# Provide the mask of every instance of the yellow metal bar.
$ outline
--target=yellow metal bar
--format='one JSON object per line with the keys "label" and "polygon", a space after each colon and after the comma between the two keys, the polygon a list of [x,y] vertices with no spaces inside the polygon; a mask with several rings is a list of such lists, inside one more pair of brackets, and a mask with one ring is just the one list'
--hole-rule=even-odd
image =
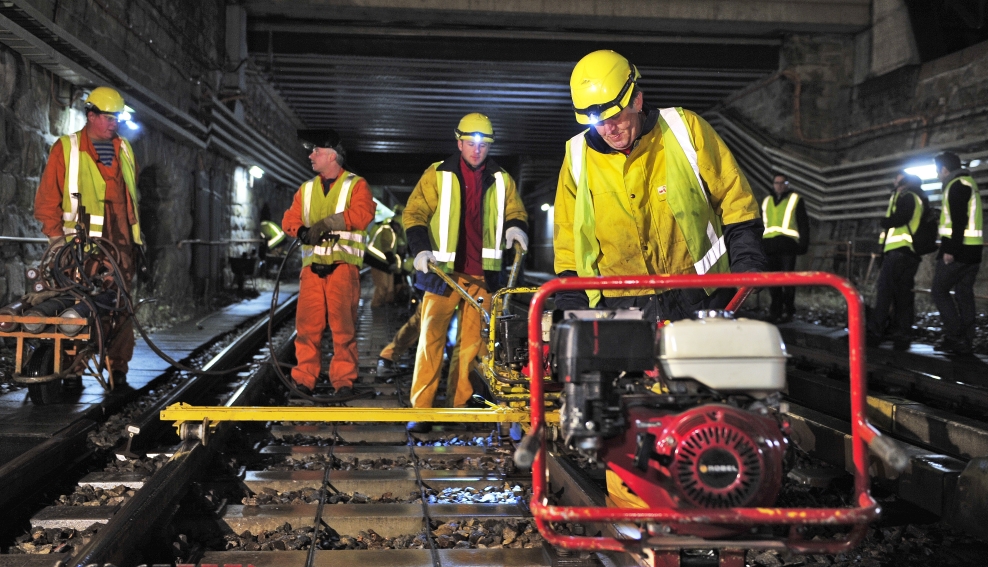
{"label": "yellow metal bar", "polygon": [[[200,422],[207,418],[209,422],[230,421],[295,421],[318,422],[442,422],[481,423],[508,422],[527,423],[531,420],[528,408],[515,408],[501,407],[497,409],[459,408],[378,408],[356,407],[313,407],[309,406],[261,407],[194,406],[179,402],[160,411],[160,420],[177,422],[181,421]],[[558,423],[558,412],[547,412],[546,419],[551,423]]]}

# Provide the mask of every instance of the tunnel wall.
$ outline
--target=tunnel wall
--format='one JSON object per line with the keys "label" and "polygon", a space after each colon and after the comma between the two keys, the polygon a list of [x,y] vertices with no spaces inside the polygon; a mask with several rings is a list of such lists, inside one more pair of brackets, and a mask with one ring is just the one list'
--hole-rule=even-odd
{"label": "tunnel wall", "polygon": [[[202,149],[136,112],[135,119],[142,127],[133,133],[121,124],[121,134],[132,141],[139,170],[140,212],[150,260],[151,276],[138,286],[138,295],[159,298],[156,310],[166,317],[193,313],[207,298],[228,287],[233,279],[226,257],[256,253],[258,244],[209,246],[182,241],[256,238],[261,209],[279,223],[296,187],[265,178],[242,181],[247,164],[230,153],[211,147]],[[243,122],[302,162],[305,153],[294,144],[297,120],[255,71],[247,66],[245,86],[235,93],[223,88],[224,71],[228,72],[224,49],[225,3],[219,0],[164,2],[137,0],[123,3],[98,1],[81,3],[34,3],[48,18],[167,103],[197,119],[206,116],[216,97],[238,110]],[[0,233],[12,236],[41,236],[39,223],[33,218],[33,198],[52,143],[61,135],[80,130],[86,120],[82,110],[85,91],[0,44]],[[37,263],[43,248],[39,244],[0,244],[0,299],[5,304],[24,293],[24,268]],[[199,209],[205,202],[211,206],[208,215]]]}
{"label": "tunnel wall", "polygon": [[[779,148],[824,165],[845,164],[900,154],[899,167],[918,160],[930,160],[938,151],[983,152],[988,146],[988,108],[983,104],[988,96],[988,41],[920,65],[903,14],[879,10],[880,5],[898,3],[876,1],[876,25],[858,36],[791,34],[784,39],[778,74],[726,100],[722,108],[725,114],[777,143]],[[866,291],[871,288],[881,261],[876,259],[869,281],[864,281],[871,254],[880,252],[876,237],[881,231],[877,218],[821,222],[812,221],[814,242],[854,241],[858,255],[852,270]],[[846,274],[843,258],[825,261],[827,251],[817,248],[799,260],[799,269],[828,268]],[[936,254],[925,255],[916,279],[917,289],[930,289]],[[988,298],[988,273],[980,273],[974,292]],[[769,189],[770,179],[750,179],[761,196]],[[889,171],[890,185],[895,171]]]}

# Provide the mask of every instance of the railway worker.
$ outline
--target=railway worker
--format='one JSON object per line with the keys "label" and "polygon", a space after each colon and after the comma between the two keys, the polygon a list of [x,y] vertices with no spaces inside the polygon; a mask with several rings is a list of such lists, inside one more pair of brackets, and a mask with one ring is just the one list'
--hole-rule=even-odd
{"label": "railway worker", "polygon": [[[968,170],[962,168],[959,156],[951,152],[945,152],[933,158],[942,187],[942,207],[939,230],[941,240],[932,285],[932,297],[941,315],[944,337],[938,349],[946,352],[958,354],[971,354],[975,330],[975,305],[973,288],[981,263],[983,247],[983,218],[982,203],[977,184]],[[955,296],[949,295],[952,289]]]}
{"label": "railway worker", "polygon": [[301,240],[303,264],[296,319],[297,335],[295,345],[298,364],[292,371],[292,378],[300,392],[311,396],[321,369],[321,340],[328,321],[333,342],[333,356],[329,366],[329,377],[337,397],[352,396],[352,385],[358,374],[358,355],[355,329],[360,293],[359,269],[362,265],[366,246],[366,229],[373,219],[376,206],[369,187],[364,179],[345,169],[345,150],[338,132],[327,130],[299,131],[304,146],[311,151],[309,158],[317,176],[301,185],[283,219],[282,225],[286,233]]}
{"label": "railway worker", "polygon": [[378,308],[395,301],[395,274],[400,272],[399,260],[395,252],[397,244],[397,221],[392,217],[382,221],[371,230],[368,237],[368,245],[366,258],[371,267],[371,274],[374,285],[374,292],[371,304],[371,308]]}
{"label": "railway worker", "polygon": [[[419,408],[432,407],[440,376],[447,331],[454,311],[460,308],[459,355],[456,375],[448,378],[456,383],[454,407],[465,407],[473,394],[469,379],[472,363],[483,345],[480,314],[435,274],[428,272],[431,264],[448,275],[488,309],[489,296],[496,288],[503,250],[517,242],[527,250],[527,215],[512,177],[487,155],[495,138],[491,121],[484,114],[472,113],[463,117],[454,131],[459,151],[443,161],[431,165],[424,173],[410,196],[404,212],[404,225],[416,272],[416,287],[424,291],[421,310],[421,330],[417,348],[411,395],[412,406]],[[425,432],[432,428],[430,424],[413,422],[408,425],[412,432]]]}
{"label": "railway worker", "polygon": [[[800,195],[792,190],[787,176],[781,173],[773,176],[773,192],[762,201],[762,219],[764,226],[762,246],[767,259],[767,271],[782,272],[795,271],[796,256],[806,254],[809,243],[809,222],[803,201]],[[792,320],[794,312],[795,287],[771,287],[770,291],[771,299],[770,320],[774,322],[783,322]]]}
{"label": "railway worker", "polygon": [[890,199],[886,215],[880,222],[883,229],[878,242],[883,248],[884,257],[876,285],[876,296],[875,305],[867,324],[867,339],[869,346],[878,346],[884,338],[890,317],[890,307],[893,312],[891,334],[894,350],[909,350],[912,338],[912,327],[914,316],[914,279],[922,257],[915,252],[912,236],[918,229],[923,212],[929,203],[921,188],[922,180],[917,176],[900,172],[894,180],[894,192]]}
{"label": "railway worker", "polygon": [[[49,238],[50,246],[62,246],[75,232],[81,206],[89,216],[89,236],[101,237],[114,244],[119,252],[118,264],[124,288],[129,292],[135,273],[136,248],[143,245],[138,212],[137,177],[138,169],[130,142],[117,135],[119,115],[126,111],[125,102],[121,94],[113,88],[102,86],[92,90],[85,102],[86,126],[78,132],[60,137],[53,145],[35,197],[34,216],[42,223],[42,232]],[[105,358],[114,388],[125,383],[135,344],[132,318],[123,313],[117,320],[119,330],[107,346]]]}
{"label": "railway worker", "polygon": [[[554,266],[557,276],[615,276],[659,274],[702,274],[762,271],[766,265],[762,247],[762,223],[757,204],[748,182],[724,142],[704,119],[683,108],[658,109],[645,104],[636,67],[614,51],[601,50],[589,54],[577,63],[571,76],[570,87],[577,122],[590,127],[568,141],[555,197]],[[699,290],[628,289],[586,292],[556,293],[556,307],[563,310],[593,307],[618,308],[641,307],[648,319],[683,319],[698,310],[726,306],[734,290]]]}

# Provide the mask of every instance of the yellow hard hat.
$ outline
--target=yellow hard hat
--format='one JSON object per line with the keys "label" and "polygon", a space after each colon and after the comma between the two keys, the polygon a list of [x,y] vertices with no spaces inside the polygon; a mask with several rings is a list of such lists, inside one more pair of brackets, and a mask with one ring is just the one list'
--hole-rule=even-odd
{"label": "yellow hard hat", "polygon": [[490,143],[494,143],[494,133],[491,121],[488,117],[480,113],[471,113],[464,116],[460,121],[458,126],[454,131],[456,138],[460,140],[476,140],[481,139],[486,142]]}
{"label": "yellow hard hat", "polygon": [[636,67],[628,62],[626,58],[611,50],[600,50],[588,54],[579,61],[572,72],[570,83],[571,93],[577,123],[588,125],[613,117],[630,104],[633,91],[640,75]]}
{"label": "yellow hard hat", "polygon": [[102,86],[93,89],[85,101],[87,106],[91,106],[103,113],[118,113],[124,111],[125,107],[125,103],[123,98],[119,92],[114,89],[109,87]]}

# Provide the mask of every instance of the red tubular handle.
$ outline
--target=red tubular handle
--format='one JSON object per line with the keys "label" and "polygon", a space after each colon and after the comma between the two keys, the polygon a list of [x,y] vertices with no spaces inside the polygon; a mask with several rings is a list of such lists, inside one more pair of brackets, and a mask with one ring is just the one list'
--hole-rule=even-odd
{"label": "red tubular handle", "polygon": [[866,385],[863,311],[861,295],[848,280],[827,272],[774,272],[703,275],[668,275],[556,279],[545,283],[532,298],[529,313],[529,359],[531,428],[537,432],[545,423],[545,410],[543,396],[543,358],[541,338],[541,317],[545,302],[554,293],[567,290],[610,289],[733,287],[740,288],[730,306],[737,307],[754,288],[777,286],[828,286],[837,289],[844,297],[848,306],[852,448],[855,482],[855,508],[747,508],[682,510],[670,508],[627,509],[623,508],[549,506],[546,497],[546,448],[543,440],[534,455],[531,512],[544,538],[551,544],[567,548],[624,551],[642,544],[639,540],[564,536],[555,532],[549,522],[654,522],[678,524],[698,523],[743,525],[766,524],[806,525],[810,524],[855,525],[847,540],[836,542],[809,542],[790,537],[789,546],[804,552],[831,553],[848,549],[858,544],[865,533],[864,525],[877,519],[881,508],[871,496],[868,469],[868,444],[881,447],[880,435],[868,422],[866,416]]}

